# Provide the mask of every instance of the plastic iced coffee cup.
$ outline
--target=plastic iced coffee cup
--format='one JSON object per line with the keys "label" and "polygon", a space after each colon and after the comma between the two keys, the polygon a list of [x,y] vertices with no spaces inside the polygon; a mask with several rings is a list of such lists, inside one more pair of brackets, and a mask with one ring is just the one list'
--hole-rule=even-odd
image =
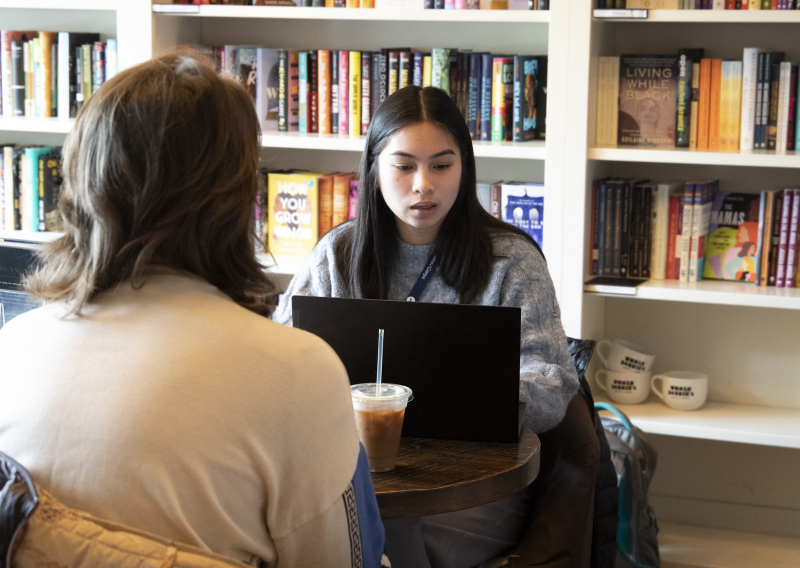
{"label": "plastic iced coffee cup", "polygon": [[377,383],[365,383],[351,386],[351,393],[360,440],[365,448],[371,472],[385,472],[394,469],[398,453],[405,410],[408,402],[413,399],[411,389],[400,385],[385,383],[381,384],[379,393]]}

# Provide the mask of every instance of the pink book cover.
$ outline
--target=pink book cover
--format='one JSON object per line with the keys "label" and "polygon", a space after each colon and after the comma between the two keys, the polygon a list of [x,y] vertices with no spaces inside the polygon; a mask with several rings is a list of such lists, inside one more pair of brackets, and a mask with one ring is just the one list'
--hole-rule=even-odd
{"label": "pink book cover", "polygon": [[780,233],[778,249],[778,257],[776,281],[775,287],[785,287],[785,283],[787,260],[789,232],[790,227],[794,192],[790,189],[785,189],[782,207]]}
{"label": "pink book cover", "polygon": [[339,51],[339,87],[338,91],[339,105],[339,123],[338,132],[341,134],[346,134],[349,132],[348,127],[348,87],[349,79],[348,75],[349,61],[349,51]]}
{"label": "pink book cover", "polygon": [[350,191],[349,198],[349,210],[348,219],[352,219],[356,218],[357,214],[358,198],[358,191],[359,183],[356,179],[350,182],[349,191]]}
{"label": "pink book cover", "polygon": [[791,214],[787,252],[788,256],[787,261],[784,287],[794,287],[794,284],[798,268],[796,264],[797,257],[798,237],[798,225],[800,214],[800,190],[793,190],[794,195]]}
{"label": "pink book cover", "polygon": [[465,0],[455,0],[454,3],[454,8],[457,10],[461,10],[465,9]]}

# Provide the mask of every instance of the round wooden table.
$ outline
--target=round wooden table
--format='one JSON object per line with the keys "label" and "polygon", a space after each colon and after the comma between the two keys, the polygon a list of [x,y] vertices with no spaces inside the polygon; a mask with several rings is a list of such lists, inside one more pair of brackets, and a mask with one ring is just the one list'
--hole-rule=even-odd
{"label": "round wooden table", "polygon": [[539,471],[541,445],[537,436],[525,426],[517,443],[493,443],[406,437],[402,438],[396,466],[393,471],[372,474],[381,517],[387,519],[414,517],[457,511],[499,500],[525,488],[535,479]]}

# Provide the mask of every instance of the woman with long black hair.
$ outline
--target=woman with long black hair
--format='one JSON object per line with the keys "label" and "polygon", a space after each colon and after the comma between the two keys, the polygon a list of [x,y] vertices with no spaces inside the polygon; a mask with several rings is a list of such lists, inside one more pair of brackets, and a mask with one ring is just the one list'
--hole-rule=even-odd
{"label": "woman with long black hair", "polygon": [[[579,385],[561,322],[555,291],[541,250],[528,234],[489,215],[480,205],[476,193],[476,169],[471,137],[460,111],[444,91],[434,88],[405,87],[386,99],[372,120],[360,165],[358,217],[326,234],[284,293],[273,319],[291,326],[291,296],[302,295],[393,300],[468,304],[520,307],[521,315],[520,399],[526,402],[525,423],[537,434],[557,427]],[[394,567],[474,566],[499,554],[520,540],[530,509],[529,495],[524,491],[498,502],[459,512],[408,521],[387,521],[387,550]],[[422,272],[432,265],[435,273],[421,293],[415,285]]]}

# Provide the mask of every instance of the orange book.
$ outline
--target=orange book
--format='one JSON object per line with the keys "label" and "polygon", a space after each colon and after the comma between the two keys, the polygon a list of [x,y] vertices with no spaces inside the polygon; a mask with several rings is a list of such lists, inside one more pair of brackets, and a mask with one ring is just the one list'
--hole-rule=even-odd
{"label": "orange book", "polygon": [[360,7],[363,8],[374,8],[374,0],[361,0]]}
{"label": "orange book", "polygon": [[360,8],[360,0],[346,0],[346,7],[349,8]]}
{"label": "orange book", "polygon": [[52,98],[54,78],[53,70],[58,68],[54,66],[53,57],[53,46],[58,44],[58,32],[39,32],[39,37],[41,44],[41,63],[43,70],[43,79],[42,84],[44,92],[44,105],[42,109],[42,117],[54,117],[53,110],[54,102]]}
{"label": "orange book", "polygon": [[326,50],[318,50],[318,132],[321,134],[331,134],[331,52]]}
{"label": "orange book", "polygon": [[708,147],[709,151],[719,151],[721,146],[720,143],[720,125],[722,66],[722,59],[713,59],[711,67],[710,99],[709,104],[709,122]]}
{"label": "orange book", "polygon": [[321,238],[333,228],[333,206],[334,198],[333,194],[334,178],[335,173],[322,175],[318,179],[319,203],[319,238]]}
{"label": "orange book", "polygon": [[698,110],[697,145],[697,150],[707,151],[709,148],[709,113],[711,82],[711,59],[702,59],[700,63],[700,86]]}
{"label": "orange book", "polygon": [[327,8],[331,8],[335,7],[335,3],[334,0],[325,0],[325,7]]}
{"label": "orange book", "polygon": [[350,182],[354,177],[352,173],[340,173],[333,176],[333,190],[332,225],[335,227],[348,220],[349,210]]}

